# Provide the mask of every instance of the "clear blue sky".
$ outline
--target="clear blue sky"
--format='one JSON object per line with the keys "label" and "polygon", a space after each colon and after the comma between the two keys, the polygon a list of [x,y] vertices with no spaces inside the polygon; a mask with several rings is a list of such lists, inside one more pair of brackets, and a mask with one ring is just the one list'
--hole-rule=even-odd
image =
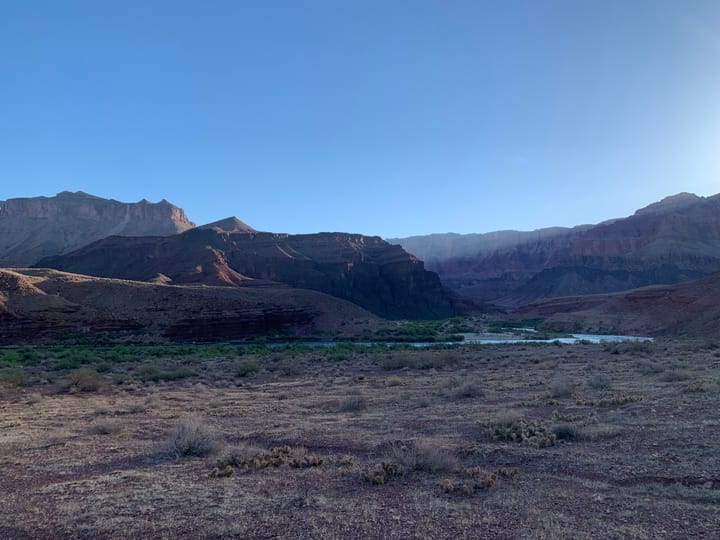
{"label": "clear blue sky", "polygon": [[435,0],[258,0],[254,1],[112,0],[0,0],[0,199],[79,190],[124,201],[167,199],[183,207],[198,224],[235,214],[258,229],[288,232],[351,231],[388,237],[435,232],[479,232],[595,222],[627,214],[662,197],[685,190],[704,196],[720,192],[720,3],[716,0]]}

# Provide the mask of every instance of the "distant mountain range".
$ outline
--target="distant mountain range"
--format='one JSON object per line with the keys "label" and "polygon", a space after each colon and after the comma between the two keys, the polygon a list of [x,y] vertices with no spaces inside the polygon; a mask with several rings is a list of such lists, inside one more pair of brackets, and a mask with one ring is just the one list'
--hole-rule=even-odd
{"label": "distant mountain range", "polygon": [[390,240],[425,260],[428,268],[437,272],[444,284],[461,295],[483,303],[492,303],[510,309],[542,299],[573,295],[583,295],[622,291],[655,284],[671,284],[690,281],[720,270],[720,195],[705,198],[687,193],[681,193],[645,207],[629,217],[607,221],[597,225],[584,225],[572,228],[551,228],[528,232],[509,231],[472,235],[441,234]]}
{"label": "distant mountain range", "polygon": [[[53,197],[20,198],[0,202],[0,267],[34,267],[39,270],[8,270],[0,282],[0,321],[3,331],[21,333],[23,328],[50,328],[57,315],[71,326],[87,319],[89,328],[101,328],[105,319],[111,327],[142,319],[134,310],[161,310],[168,325],[152,331],[187,338],[194,325],[211,337],[215,323],[230,335],[246,323],[257,329],[293,327],[304,332],[334,312],[350,313],[343,300],[384,318],[441,318],[485,309],[489,303],[520,315],[548,317],[547,325],[576,325],[603,331],[632,327],[626,314],[638,312],[636,327],[662,332],[703,330],[717,323],[715,312],[706,303],[702,291],[716,291],[720,266],[720,195],[705,198],[684,192],[645,207],[629,217],[570,228],[551,228],[528,232],[510,231],[470,235],[445,234],[394,240],[397,246],[376,237],[344,233],[325,233],[294,235],[258,231],[234,216],[197,227],[181,209],[165,201],[124,203],[80,193],[63,192]],[[106,294],[126,294],[139,301],[135,306],[124,304],[128,319],[116,314],[100,296]],[[193,311],[191,298],[204,288],[211,290],[201,311]],[[682,315],[668,319],[663,310],[674,310]],[[683,322],[686,315],[698,321],[692,328]],[[176,295],[178,318],[171,316]],[[253,308],[238,307],[249,298]],[[682,311],[688,301],[695,307]],[[295,299],[283,304],[282,296]],[[360,310],[351,316],[363,318]]]}

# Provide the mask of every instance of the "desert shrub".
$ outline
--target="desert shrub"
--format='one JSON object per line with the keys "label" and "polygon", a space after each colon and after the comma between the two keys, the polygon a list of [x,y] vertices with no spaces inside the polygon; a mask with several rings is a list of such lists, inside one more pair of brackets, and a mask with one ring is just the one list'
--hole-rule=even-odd
{"label": "desert shrub", "polygon": [[664,372],[660,379],[663,382],[678,382],[685,381],[690,379],[690,375],[686,372],[681,370],[671,370]]}
{"label": "desert shrub", "polygon": [[351,351],[347,349],[340,346],[335,346],[333,347],[328,347],[324,352],[324,356],[327,360],[340,362],[350,359],[351,355]]}
{"label": "desert shrub", "polygon": [[30,405],[33,405],[39,403],[43,400],[43,398],[42,394],[36,392],[28,395],[26,399],[26,403]]}
{"label": "desert shrub", "polygon": [[283,375],[288,376],[296,376],[300,375],[304,373],[303,365],[296,360],[292,359],[287,359],[280,362],[277,368]]}
{"label": "desert shrub", "polygon": [[415,350],[411,351],[403,351],[393,352],[389,354],[380,362],[380,366],[386,370],[394,370],[406,368],[415,369],[440,369],[453,366],[459,363],[461,357],[457,352],[449,350],[438,351],[420,350]]}
{"label": "desert shrub", "polygon": [[97,421],[88,427],[87,431],[89,434],[104,435],[116,434],[122,430],[122,425],[116,422],[106,421]]}
{"label": "desert shrub", "polygon": [[406,351],[394,352],[387,355],[380,363],[383,370],[396,370],[405,368],[414,367],[414,361],[411,353]]}
{"label": "desert shrub", "polygon": [[254,374],[259,372],[262,368],[260,364],[257,359],[253,357],[249,357],[242,360],[237,366],[236,375],[240,377],[243,377]]}
{"label": "desert shrub", "polygon": [[552,427],[552,432],[555,436],[557,440],[572,441],[577,441],[582,439],[582,433],[580,429],[575,426],[568,424],[559,424]]}
{"label": "desert shrub", "polygon": [[537,422],[529,422],[514,416],[505,416],[491,422],[488,428],[489,433],[493,440],[513,442],[525,444],[537,448],[542,448],[553,446],[556,441],[556,436],[548,426],[543,423]]}
{"label": "desert shrub", "polygon": [[308,453],[307,449],[301,446],[293,448],[289,446],[274,447],[269,450],[265,450],[249,446],[241,445],[232,448],[223,452],[217,464],[220,469],[230,466],[247,470],[286,466],[293,468],[301,468],[316,467],[324,464],[324,459],[317,455]]}
{"label": "desert shrub", "polygon": [[234,473],[234,469],[231,465],[226,465],[222,468],[216,467],[209,473],[209,477],[214,478],[226,478],[232,476]]}
{"label": "desert shrub", "polygon": [[650,375],[662,373],[665,369],[665,367],[658,363],[650,360],[642,360],[638,361],[636,365],[638,372],[644,375]]}
{"label": "desert shrub", "polygon": [[388,456],[392,462],[399,463],[404,469],[432,473],[453,471],[459,469],[459,463],[456,457],[445,448],[434,441],[428,440],[418,440],[403,444],[398,444],[394,445],[390,448]]}
{"label": "desert shrub", "polygon": [[262,449],[244,444],[224,448],[218,456],[217,467],[222,468],[228,465],[235,467],[241,467],[251,461],[253,457],[262,453]]}
{"label": "desert shrub", "polygon": [[614,406],[623,405],[630,403],[637,402],[642,400],[642,396],[623,394],[601,398],[592,404],[602,407]]}
{"label": "desert shrub", "polygon": [[386,382],[387,386],[392,387],[396,387],[401,386],[404,384],[402,379],[399,377],[391,377],[386,380]]}
{"label": "desert shrub", "polygon": [[88,368],[80,368],[67,374],[61,384],[59,390],[62,392],[68,392],[72,393],[79,392],[97,392],[103,389],[106,385],[105,381],[101,375],[95,370]]}
{"label": "desert shrub", "polygon": [[174,381],[195,376],[198,374],[190,368],[182,366],[167,370],[162,370],[154,366],[144,366],[136,372],[137,377],[144,382]]}
{"label": "desert shrub", "polygon": [[630,342],[622,344],[623,351],[635,356],[645,354],[653,352],[653,343],[649,341],[638,341],[636,342]]}
{"label": "desert shrub", "polygon": [[600,373],[596,373],[587,378],[587,385],[591,388],[600,390],[601,389],[608,389],[611,384],[611,380],[607,375]]}
{"label": "desert shrub", "polygon": [[95,366],[95,368],[98,372],[103,373],[108,373],[112,371],[113,367],[111,363],[109,362],[101,362]]}
{"label": "desert shrub", "polygon": [[70,369],[78,369],[82,366],[83,362],[78,358],[70,357],[72,358],[63,358],[54,362],[51,366],[51,369],[58,371]]}
{"label": "desert shrub", "polygon": [[366,481],[372,484],[378,485],[382,485],[392,478],[404,475],[404,469],[399,465],[388,461],[384,461],[378,465],[372,466],[368,466],[361,470],[361,477]]}
{"label": "desert shrub", "polygon": [[58,359],[52,366],[53,370],[76,369],[88,364],[97,363],[101,362],[102,358],[97,351],[90,349],[75,347],[70,348],[62,348],[55,351],[54,354]]}
{"label": "desert shrub", "polygon": [[26,386],[28,382],[27,374],[23,369],[19,368],[2,368],[0,371],[0,383],[5,384],[11,386]]}
{"label": "desert shrub", "polygon": [[550,389],[550,394],[552,397],[559,398],[569,397],[572,395],[574,386],[573,381],[566,375],[560,374],[555,377],[551,384]]}
{"label": "desert shrub", "polygon": [[0,350],[0,367],[7,367],[17,365],[21,363],[21,355],[19,351],[15,350],[7,349],[9,350]]}
{"label": "desert shrub", "polygon": [[431,364],[429,368],[443,368],[456,366],[460,363],[461,359],[460,353],[454,350],[442,350],[430,355]]}
{"label": "desert shrub", "polygon": [[415,363],[414,367],[418,369],[440,369],[454,366],[458,364],[460,360],[459,354],[454,351],[447,350],[443,351],[418,351],[414,356]]}
{"label": "desert shrub", "polygon": [[466,380],[462,378],[458,377],[450,380],[447,386],[440,394],[447,398],[453,400],[477,398],[483,396],[484,392],[479,381],[475,379]]}
{"label": "desert shrub", "polygon": [[491,488],[497,484],[497,474],[480,467],[463,468],[462,474],[462,478],[458,480],[445,479],[441,481],[440,486],[443,492],[448,493],[460,492],[467,495],[470,495],[478,491],[483,491]]}
{"label": "desert shrub", "polygon": [[221,446],[220,436],[209,427],[206,422],[197,416],[188,416],[181,419],[170,435],[167,444],[167,452],[178,457],[194,456],[199,457],[204,457],[212,454],[218,451]]}
{"label": "desert shrub", "polygon": [[159,401],[156,396],[152,396],[148,396],[143,402],[139,402],[131,403],[121,411],[118,411],[118,414],[136,414],[145,412],[152,408],[159,406]]}
{"label": "desert shrub", "polygon": [[365,398],[361,396],[349,396],[341,401],[338,406],[338,412],[356,412],[364,410],[367,408],[367,402]]}
{"label": "desert shrub", "polygon": [[512,480],[518,478],[521,474],[520,468],[514,467],[500,467],[496,472],[497,476],[501,478],[508,479]]}

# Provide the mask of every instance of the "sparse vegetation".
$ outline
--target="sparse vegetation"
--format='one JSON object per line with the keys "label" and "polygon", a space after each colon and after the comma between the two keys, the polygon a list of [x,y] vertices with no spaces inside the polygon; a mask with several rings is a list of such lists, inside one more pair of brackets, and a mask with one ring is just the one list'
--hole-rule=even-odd
{"label": "sparse vegetation", "polygon": [[[404,536],[445,538],[472,535],[522,537],[541,511],[550,520],[572,519],[572,534],[581,538],[630,538],[641,526],[644,536],[708,536],[714,485],[712,477],[696,471],[712,471],[719,434],[713,421],[717,385],[715,350],[704,345],[667,343],[653,347],[652,358],[622,348],[615,356],[605,345],[549,346],[434,347],[429,349],[347,346],[345,360],[326,353],[327,347],[247,345],[208,346],[106,347],[84,354],[75,346],[38,350],[34,358],[18,351],[2,369],[24,374],[23,386],[1,382],[0,467],[8,472],[0,523],[13,523],[14,531],[0,528],[0,536],[51,536],[61,529],[69,536],[112,537],[120,522],[129,537],[147,536],[150,521],[157,536],[179,536],[177,513],[197,515],[197,520],[183,525],[191,536],[254,537],[259,535],[344,537],[371,536],[381,529],[397,534],[397,515]],[[74,379],[80,369],[100,384],[99,390],[82,391]],[[566,376],[573,391],[566,397],[549,396],[558,377]],[[86,359],[78,368],[52,369],[65,357]],[[235,375],[246,359],[260,367],[242,378]],[[397,355],[403,367],[386,370],[382,362]],[[156,377],[182,368],[188,377]],[[664,382],[679,372],[690,379]],[[622,517],[614,512],[619,501],[626,506]],[[651,361],[652,374],[639,373]],[[646,508],[653,508],[655,519],[647,518]],[[38,520],[37,507],[49,509]]]}
{"label": "sparse vegetation", "polygon": [[349,396],[341,401],[337,408],[338,412],[348,413],[351,412],[358,412],[367,409],[367,400],[363,396],[357,395],[353,396]]}
{"label": "sparse vegetation", "polygon": [[489,425],[489,433],[493,440],[500,441],[505,441],[525,444],[537,448],[544,448],[552,446],[556,443],[557,437],[546,423],[529,421],[513,416],[505,416],[497,419]]}
{"label": "sparse vegetation", "polygon": [[119,433],[122,429],[122,425],[117,422],[105,420],[101,421],[97,421],[90,426],[87,430],[89,434],[102,435],[109,435]]}
{"label": "sparse vegetation", "polygon": [[238,365],[236,371],[236,375],[240,377],[245,377],[257,373],[262,369],[257,359],[253,357],[251,357],[242,360]]}
{"label": "sparse vegetation", "polygon": [[170,435],[169,439],[166,446],[166,451],[176,457],[186,457],[190,456],[199,457],[204,457],[220,451],[221,443],[219,435],[208,426],[206,421],[196,416],[188,416],[180,420]]}
{"label": "sparse vegetation", "polygon": [[665,370],[665,366],[653,361],[649,360],[642,360],[637,362],[637,369],[641,374],[646,375],[652,375],[661,373]]}
{"label": "sparse vegetation", "polygon": [[27,385],[28,381],[27,373],[22,368],[2,368],[0,371],[0,384],[3,384],[11,386],[23,386]]}
{"label": "sparse vegetation", "polygon": [[102,376],[95,370],[88,368],[81,368],[72,371],[66,375],[60,386],[59,390],[63,392],[98,392],[106,387],[106,383]]}
{"label": "sparse vegetation", "polygon": [[605,390],[611,387],[611,379],[606,375],[602,373],[595,373],[587,379],[587,384],[590,388],[598,390]]}
{"label": "sparse vegetation", "polygon": [[480,381],[476,378],[468,378],[457,377],[450,380],[440,392],[440,395],[452,400],[467,399],[472,399],[482,397],[484,394]]}
{"label": "sparse vegetation", "polygon": [[661,382],[679,382],[686,381],[692,377],[686,372],[681,370],[672,369],[667,371],[663,372],[660,378]]}
{"label": "sparse vegetation", "polygon": [[453,471],[459,468],[459,463],[453,453],[436,442],[431,440],[423,439],[404,443],[393,444],[388,452],[388,458],[390,462],[398,463],[404,470],[419,471],[430,473],[435,473]]}
{"label": "sparse vegetation", "polygon": [[565,398],[570,397],[573,393],[574,387],[574,383],[571,378],[564,374],[558,374],[553,380],[550,387],[550,396],[557,398]]}

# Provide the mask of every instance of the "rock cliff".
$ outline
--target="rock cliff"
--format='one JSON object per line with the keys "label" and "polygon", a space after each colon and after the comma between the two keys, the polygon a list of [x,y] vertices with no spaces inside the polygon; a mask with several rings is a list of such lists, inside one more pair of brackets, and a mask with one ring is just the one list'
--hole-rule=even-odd
{"label": "rock cliff", "polygon": [[226,223],[207,228],[199,227],[174,236],[133,238],[115,236],[99,241],[66,255],[43,259],[36,265],[87,275],[147,281],[157,280],[159,276],[173,284],[206,284],[242,287],[278,284],[323,292],[352,302],[380,316],[395,318],[423,318],[444,317],[456,314],[456,305],[450,292],[441,286],[437,274],[425,270],[423,262],[410,255],[399,246],[389,244],[378,237],[341,233],[326,233],[295,235],[254,232],[225,232]]}
{"label": "rock cliff", "polygon": [[[502,234],[498,237],[482,235],[482,242],[474,242],[474,248],[463,246],[463,255],[446,257],[427,250],[437,239],[424,246],[428,258],[428,268],[437,271],[444,284],[460,294],[481,302],[492,302],[507,308],[512,308],[540,299],[560,296],[614,292],[655,284],[673,284],[695,279],[720,270],[720,195],[705,198],[683,192],[653,204],[624,219],[616,219],[592,226],[582,226],[571,229],[548,229],[515,235]],[[399,242],[409,247],[421,241],[417,237],[409,243]]]}
{"label": "rock cliff", "polygon": [[513,314],[519,318],[544,318],[541,329],[554,331],[661,336],[716,337],[720,326],[720,273],[714,273],[699,280],[673,285],[657,285],[612,294],[562,297],[534,303],[518,309]]}
{"label": "rock cliff", "polygon": [[112,338],[143,337],[155,340],[161,338],[177,341],[241,340],[260,335],[306,336],[317,332],[339,336],[354,336],[355,331],[371,329],[377,320],[373,315],[353,304],[318,292],[298,289],[264,287],[259,289],[218,287],[174,286],[98,278],[42,269],[28,269],[12,270],[0,269],[0,343],[56,338],[70,335],[91,337],[97,334],[105,334]]}
{"label": "rock cliff", "polygon": [[18,198],[0,202],[0,267],[20,267],[32,265],[43,257],[66,253],[105,237],[119,234],[127,236],[163,235],[177,234],[195,226],[186,216],[183,210],[164,200],[159,203],[151,203],[145,200],[135,203],[125,203],[93,196],[82,192],[62,192],[53,197]]}

